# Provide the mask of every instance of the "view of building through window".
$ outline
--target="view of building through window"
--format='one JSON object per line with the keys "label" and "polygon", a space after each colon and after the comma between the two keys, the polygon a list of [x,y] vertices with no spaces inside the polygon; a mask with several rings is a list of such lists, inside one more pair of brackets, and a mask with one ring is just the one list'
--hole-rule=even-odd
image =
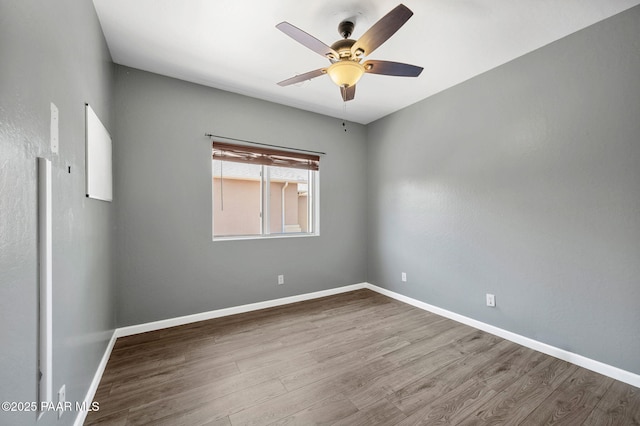
{"label": "view of building through window", "polygon": [[253,164],[213,159],[212,163],[213,187],[213,237],[254,236],[281,234],[311,234],[316,232],[314,228],[314,186],[317,179],[317,171],[286,167]]}

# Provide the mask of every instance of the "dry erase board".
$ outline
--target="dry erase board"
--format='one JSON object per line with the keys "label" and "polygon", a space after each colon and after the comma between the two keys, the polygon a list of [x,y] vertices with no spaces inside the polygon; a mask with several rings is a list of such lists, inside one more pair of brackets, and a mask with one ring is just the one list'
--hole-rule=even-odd
{"label": "dry erase board", "polygon": [[90,106],[86,103],[86,196],[90,198],[106,201],[112,201],[112,143],[111,138],[106,129]]}

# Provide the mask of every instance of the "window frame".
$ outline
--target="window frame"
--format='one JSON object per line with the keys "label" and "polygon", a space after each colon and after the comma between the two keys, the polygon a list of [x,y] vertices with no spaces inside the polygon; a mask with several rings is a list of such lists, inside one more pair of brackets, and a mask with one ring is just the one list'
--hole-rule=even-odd
{"label": "window frame", "polygon": [[[215,236],[215,184],[214,161],[221,161],[224,168],[224,163],[229,161],[222,158],[216,158],[212,156],[211,171],[212,183],[211,192],[212,198],[211,207],[212,241],[257,240],[279,238],[297,238],[314,237],[320,235],[320,185],[319,166],[316,170],[308,169],[308,177],[307,218],[308,224],[311,228],[311,232],[271,233],[271,207],[269,202],[271,199],[271,172],[273,167],[290,168],[282,165],[278,165],[260,164],[260,234],[231,235]],[[252,146],[237,145],[251,151]],[[296,156],[296,151],[281,151]],[[225,141],[220,144],[227,144]],[[213,145],[217,144],[214,140]]]}

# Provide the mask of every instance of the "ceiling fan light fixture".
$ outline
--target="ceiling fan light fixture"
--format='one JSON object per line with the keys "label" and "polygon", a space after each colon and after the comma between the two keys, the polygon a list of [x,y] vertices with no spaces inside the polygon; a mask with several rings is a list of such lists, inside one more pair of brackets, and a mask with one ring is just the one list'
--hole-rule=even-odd
{"label": "ceiling fan light fixture", "polygon": [[334,83],[340,87],[350,87],[356,84],[365,72],[365,69],[363,65],[357,62],[349,60],[343,60],[338,62],[337,62],[328,67],[327,72]]}
{"label": "ceiling fan light fixture", "polygon": [[281,86],[287,86],[317,77],[327,73],[334,83],[339,87],[342,98],[346,102],[354,99],[356,85],[364,73],[392,76],[418,77],[424,68],[404,63],[378,60],[370,60],[360,63],[364,56],[368,56],[400,29],[414,13],[405,6],[399,4],[367,30],[357,41],[349,38],[353,32],[355,26],[353,20],[346,20],[339,23],[338,31],[343,38],[329,46],[311,35],[285,21],[278,24],[276,28],[311,50],[329,59],[331,65],[326,68],[317,69],[276,83]]}

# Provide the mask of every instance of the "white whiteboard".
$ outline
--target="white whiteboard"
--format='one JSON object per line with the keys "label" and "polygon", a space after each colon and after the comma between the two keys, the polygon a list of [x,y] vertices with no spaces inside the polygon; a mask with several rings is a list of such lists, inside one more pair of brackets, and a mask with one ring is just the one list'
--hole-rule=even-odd
{"label": "white whiteboard", "polygon": [[86,103],[86,196],[92,198],[105,201],[112,201],[112,143],[111,138],[106,129],[90,106]]}

